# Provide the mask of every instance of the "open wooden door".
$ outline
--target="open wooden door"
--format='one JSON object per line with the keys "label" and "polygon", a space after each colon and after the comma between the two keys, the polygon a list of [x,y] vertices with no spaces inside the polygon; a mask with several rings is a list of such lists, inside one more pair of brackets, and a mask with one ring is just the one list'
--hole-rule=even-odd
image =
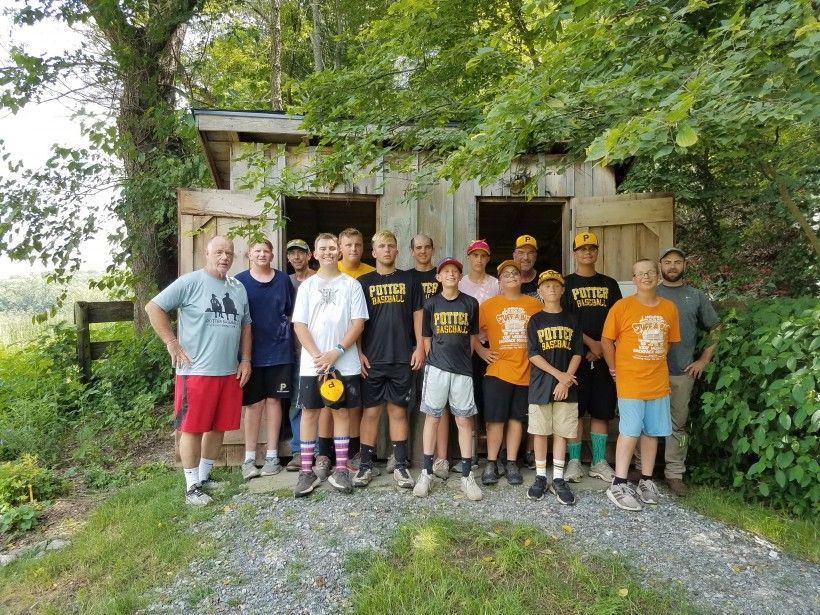
{"label": "open wooden door", "polygon": [[657,260],[662,247],[672,246],[674,242],[674,199],[672,193],[642,193],[572,199],[572,238],[579,232],[592,231],[598,236],[600,247],[597,269],[619,281],[631,280],[632,275],[631,267],[636,260],[643,258]]}

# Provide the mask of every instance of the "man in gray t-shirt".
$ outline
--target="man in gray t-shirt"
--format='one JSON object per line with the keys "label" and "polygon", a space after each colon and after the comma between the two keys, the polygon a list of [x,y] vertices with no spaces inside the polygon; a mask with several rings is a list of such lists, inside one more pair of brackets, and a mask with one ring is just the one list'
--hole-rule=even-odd
{"label": "man in gray t-shirt", "polygon": [[686,258],[684,252],[675,246],[661,251],[660,260],[662,282],[657,289],[658,296],[671,300],[678,308],[680,323],[681,341],[672,345],[667,356],[671,389],[671,408],[673,431],[666,439],[665,450],[665,477],[670,490],[677,495],[684,495],[687,490],[683,480],[688,444],[686,429],[691,395],[695,380],[701,376],[715,349],[716,343],[713,338],[698,358],[694,358],[699,330],[712,331],[720,321],[712,305],[702,291],[684,284],[683,277],[686,267]]}
{"label": "man in gray t-shirt", "polygon": [[[204,269],[183,275],[152,299],[145,307],[152,327],[165,344],[176,372],[175,385],[174,424],[179,433],[179,450],[186,480],[186,502],[199,506],[209,503],[212,499],[203,491],[212,485],[209,476],[226,431],[239,429],[242,401],[242,389],[251,373],[251,323],[247,294],[243,285],[234,278],[227,275],[234,258],[233,242],[218,235],[207,243]],[[170,313],[177,310],[179,336],[175,335],[171,325]]]}

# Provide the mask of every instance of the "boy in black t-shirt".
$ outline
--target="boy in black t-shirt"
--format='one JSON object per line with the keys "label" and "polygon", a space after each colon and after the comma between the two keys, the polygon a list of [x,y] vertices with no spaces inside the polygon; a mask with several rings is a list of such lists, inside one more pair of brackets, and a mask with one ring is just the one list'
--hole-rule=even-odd
{"label": "boy in black t-shirt", "polygon": [[414,489],[414,496],[424,497],[428,496],[433,480],[433,465],[438,425],[445,407],[449,403],[450,411],[455,418],[462,461],[462,474],[461,489],[467,498],[474,501],[482,499],[483,495],[471,474],[473,418],[477,413],[473,392],[471,353],[478,341],[478,303],[475,298],[459,292],[458,287],[463,267],[455,258],[446,258],[438,266],[437,278],[443,289],[424,303],[422,329],[426,360],[424,384],[420,409],[426,414],[423,435],[424,466]]}
{"label": "boy in black t-shirt", "polygon": [[528,397],[529,405],[528,432],[534,436],[534,448],[536,464],[536,480],[528,491],[528,498],[540,501],[547,486],[546,467],[547,437],[553,435],[553,481],[550,487],[559,503],[572,506],[577,500],[564,479],[565,457],[568,440],[576,437],[578,425],[578,409],[575,371],[580,367],[583,349],[583,336],[576,317],[561,309],[561,298],[564,292],[564,278],[555,270],[547,270],[538,277],[538,293],[544,303],[544,309],[530,318],[527,329],[528,354],[531,365]]}

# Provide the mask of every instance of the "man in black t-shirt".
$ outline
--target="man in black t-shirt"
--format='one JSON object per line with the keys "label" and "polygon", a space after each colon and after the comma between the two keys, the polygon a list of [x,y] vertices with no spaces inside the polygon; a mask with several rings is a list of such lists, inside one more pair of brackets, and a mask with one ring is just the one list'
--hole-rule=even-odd
{"label": "man in black t-shirt", "polygon": [[467,498],[474,501],[482,499],[483,495],[471,474],[473,418],[477,413],[473,392],[471,352],[478,341],[478,303],[476,299],[459,291],[458,287],[463,267],[455,258],[446,258],[439,264],[437,277],[442,284],[442,291],[429,299],[424,304],[422,333],[426,352],[425,383],[421,408],[425,415],[423,438],[424,468],[414,489],[414,495],[426,498],[432,485],[434,472],[434,453],[440,420],[448,403],[456,421],[462,464],[462,476],[461,489]]}
{"label": "man in black t-shirt", "polygon": [[536,469],[536,480],[528,491],[528,498],[540,501],[547,486],[546,471],[547,437],[553,435],[553,481],[550,488],[559,503],[566,505],[575,504],[575,497],[564,480],[565,458],[567,440],[577,437],[578,411],[575,374],[581,362],[583,350],[583,340],[577,317],[561,308],[561,298],[564,292],[564,279],[557,271],[548,270],[539,275],[539,294],[544,304],[543,310],[530,318],[527,328],[528,354],[531,365],[528,396],[529,408],[528,432],[534,436],[534,446]]}
{"label": "man in black t-shirt", "polygon": [[437,271],[432,262],[434,251],[433,240],[429,236],[422,234],[418,234],[411,239],[410,246],[411,251],[415,264],[414,268],[409,270],[413,275],[416,282],[421,285],[423,294],[423,301],[431,297],[440,290],[440,284],[437,279]]}
{"label": "man in black t-shirt", "polygon": [[[407,468],[408,425],[407,414],[411,384],[411,370],[421,369],[424,361],[421,333],[422,306],[421,291],[410,272],[396,269],[397,241],[393,232],[381,230],[372,237],[373,255],[376,261],[376,271],[358,277],[364,291],[369,317],[359,345],[362,368],[362,399],[364,407],[360,433],[361,443],[361,464],[353,480],[353,486],[365,487],[372,479],[372,466],[380,416],[386,404],[388,411],[389,427],[395,461],[394,478],[401,488],[412,488],[415,483]],[[411,331],[415,340],[415,351],[411,342]]]}
{"label": "man in black t-shirt", "polygon": [[[564,309],[578,316],[584,343],[584,358],[577,373],[578,387],[579,416],[590,415],[590,434],[592,457],[589,475],[610,483],[615,474],[605,457],[610,419],[614,419],[617,400],[614,382],[603,359],[601,344],[601,332],[609,310],[622,296],[617,281],[610,277],[597,272],[595,268],[599,251],[598,239],[593,232],[583,232],[576,235],[573,246],[576,267],[574,273],[566,276],[565,289],[561,302]],[[581,463],[582,428],[577,437],[569,445],[569,461],[564,475],[568,482],[579,482],[584,473]]]}
{"label": "man in black t-shirt", "polygon": [[515,248],[513,252],[513,259],[518,265],[521,275],[521,293],[538,299],[538,286],[537,282],[538,276],[537,272],[534,268],[537,258],[537,253],[538,247],[536,239],[530,235],[523,235],[516,238]]}

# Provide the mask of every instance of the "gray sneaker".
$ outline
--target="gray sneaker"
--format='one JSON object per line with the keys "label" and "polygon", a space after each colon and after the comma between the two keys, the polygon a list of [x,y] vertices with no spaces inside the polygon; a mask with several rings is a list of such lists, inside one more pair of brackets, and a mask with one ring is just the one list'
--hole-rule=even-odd
{"label": "gray sneaker", "polygon": [[321,483],[315,473],[311,471],[312,472],[300,472],[294,492],[295,497],[303,497],[309,494]]}
{"label": "gray sneaker", "polygon": [[314,465],[314,472],[321,482],[327,479],[331,473],[332,469],[331,466],[330,457],[322,455],[317,458]]}
{"label": "gray sneaker", "polygon": [[567,464],[564,473],[564,480],[575,483],[580,482],[584,475],[584,470],[579,459],[571,459]]}
{"label": "gray sneaker", "polygon": [[393,472],[393,476],[395,480],[400,488],[409,489],[414,488],[415,482],[409,472],[406,468],[396,468]]}
{"label": "gray sneaker", "polygon": [[619,484],[611,484],[606,493],[608,498],[619,508],[629,511],[641,511],[644,507],[637,499],[633,490],[626,482]]}
{"label": "gray sneaker", "polygon": [[270,476],[278,474],[283,470],[282,466],[278,457],[271,459],[267,459],[261,471],[261,476]]}
{"label": "gray sneaker", "polygon": [[433,480],[433,475],[429,475],[424,469],[420,474],[416,482],[413,492],[414,496],[419,497],[427,497],[431,491]]}
{"label": "gray sneaker", "polygon": [[212,498],[201,489],[201,485],[197,483],[187,490],[186,495],[186,504],[199,507],[204,506],[212,502]]}
{"label": "gray sneaker", "polygon": [[608,483],[611,483],[615,475],[613,468],[608,463],[605,459],[603,459],[597,463],[590,466],[589,471],[589,476],[599,479]]}
{"label": "gray sneaker", "polygon": [[328,483],[341,493],[350,494],[353,490],[349,472],[346,470],[337,470],[328,478]]}
{"label": "gray sneaker", "polygon": [[461,482],[461,490],[464,494],[466,498],[472,501],[477,501],[483,499],[483,494],[472,475],[466,477],[462,477]]}
{"label": "gray sneaker", "polygon": [[510,485],[519,485],[523,483],[523,478],[517,464],[517,462],[513,461],[508,461],[506,465],[506,474],[507,480]]}
{"label": "gray sneaker", "polygon": [[352,457],[348,459],[347,466],[350,471],[355,474],[359,470],[361,463],[361,452],[359,451]]}
{"label": "gray sneaker", "polygon": [[445,459],[435,459],[433,466],[433,474],[437,477],[443,480],[447,479],[449,475],[449,462]]}
{"label": "gray sneaker", "polygon": [[637,495],[642,502],[646,504],[658,504],[659,494],[657,488],[652,480],[646,480],[640,479],[637,489]]}
{"label": "gray sneaker", "polygon": [[208,493],[212,493],[224,489],[226,482],[216,481],[209,478],[204,481],[200,481],[200,489]]}
{"label": "gray sneaker", "polygon": [[244,480],[249,480],[256,477],[260,477],[260,471],[256,466],[254,460],[250,460],[243,462],[241,468],[242,476]]}
{"label": "gray sneaker", "polygon": [[391,453],[386,463],[386,470],[388,474],[392,473],[394,472],[396,468],[396,464],[395,455]]}
{"label": "gray sneaker", "polygon": [[354,476],[352,480],[352,485],[355,487],[366,487],[371,481],[373,476],[371,468],[364,466],[360,466],[359,470]]}

